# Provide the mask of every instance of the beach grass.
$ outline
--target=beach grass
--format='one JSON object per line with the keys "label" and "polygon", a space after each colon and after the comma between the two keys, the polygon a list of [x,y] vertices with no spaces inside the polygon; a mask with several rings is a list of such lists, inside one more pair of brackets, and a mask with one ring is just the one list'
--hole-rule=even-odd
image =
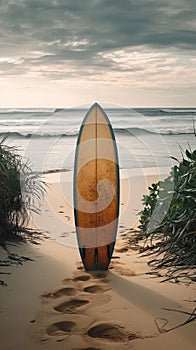
{"label": "beach grass", "polygon": [[25,161],[17,152],[16,148],[6,144],[6,139],[4,138],[0,143],[0,244],[4,244],[8,240],[15,240],[20,238],[24,238],[24,233],[27,234],[31,232],[25,228],[30,216],[30,211],[38,211],[38,201],[40,201],[44,193],[46,187],[39,174],[35,174],[31,169],[28,160]]}

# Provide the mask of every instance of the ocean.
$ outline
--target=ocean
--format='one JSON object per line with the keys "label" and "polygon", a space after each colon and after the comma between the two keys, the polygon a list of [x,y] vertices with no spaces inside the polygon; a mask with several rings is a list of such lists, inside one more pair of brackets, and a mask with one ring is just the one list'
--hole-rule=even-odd
{"label": "ocean", "polygon": [[[113,127],[117,143],[120,168],[126,169],[128,168],[171,167],[173,163],[172,156],[182,159],[182,150],[189,149],[194,150],[196,145],[196,138],[194,134],[194,124],[196,124],[196,108],[136,108],[110,107],[105,109]],[[88,108],[83,107],[81,108],[32,108],[14,109],[6,108],[0,109],[0,140],[7,135],[6,144],[8,145],[15,146],[17,151],[26,159],[30,160],[32,170],[38,172],[47,172],[59,170],[72,170],[74,165],[74,159],[77,137],[80,126]]]}

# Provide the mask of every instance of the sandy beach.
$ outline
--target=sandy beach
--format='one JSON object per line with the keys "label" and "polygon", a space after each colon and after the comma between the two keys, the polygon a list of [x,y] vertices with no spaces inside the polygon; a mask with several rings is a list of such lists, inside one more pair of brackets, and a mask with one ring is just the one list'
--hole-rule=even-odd
{"label": "sandy beach", "polygon": [[[73,218],[72,195],[72,172],[47,174],[45,179],[49,185],[47,195],[42,203],[40,216],[34,215],[32,225],[47,234],[51,238],[43,239],[37,246],[29,243],[9,247],[12,252],[33,259],[20,265],[0,267],[1,277],[8,286],[0,286],[0,350],[17,350],[22,349],[37,350],[41,349],[52,350],[56,349],[77,350],[133,349],[140,350],[174,348],[191,350],[195,348],[195,323],[191,322],[183,326],[177,327],[187,320],[194,308],[195,294],[194,282],[190,285],[165,282],[161,284],[161,278],[153,278],[146,274],[150,270],[146,258],[141,258],[137,251],[131,249],[126,241],[122,239],[122,235],[129,233],[131,228],[137,228],[138,220],[138,211],[142,209],[141,196],[147,192],[147,188],[151,183],[168,175],[168,169],[159,170],[153,168],[147,169],[121,171],[121,202],[119,229],[114,254],[109,271],[85,272],[81,262],[76,243]],[[5,258],[5,252],[1,249],[1,259]]]}

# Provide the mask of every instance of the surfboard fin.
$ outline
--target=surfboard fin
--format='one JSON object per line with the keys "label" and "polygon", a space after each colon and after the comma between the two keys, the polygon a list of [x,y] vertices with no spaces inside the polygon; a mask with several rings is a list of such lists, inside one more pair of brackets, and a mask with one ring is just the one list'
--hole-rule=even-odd
{"label": "surfboard fin", "polygon": [[86,248],[84,246],[82,249],[81,247],[82,253],[82,254],[85,260],[86,251]]}
{"label": "surfboard fin", "polygon": [[111,259],[111,254],[110,245],[107,245],[107,249],[108,259]]}
{"label": "surfboard fin", "polygon": [[98,262],[98,248],[95,248],[95,263],[97,266]]}

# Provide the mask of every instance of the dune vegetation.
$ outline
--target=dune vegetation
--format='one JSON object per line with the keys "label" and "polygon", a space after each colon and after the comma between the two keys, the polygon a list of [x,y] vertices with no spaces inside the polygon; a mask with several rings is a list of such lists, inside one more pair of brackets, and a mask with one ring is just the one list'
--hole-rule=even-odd
{"label": "dune vegetation", "polygon": [[186,268],[189,270],[189,277],[196,282],[196,277],[194,272],[196,265],[196,150],[192,151],[186,149],[181,161],[173,157],[177,164],[172,167],[170,174],[165,180],[152,184],[149,188],[149,194],[143,197],[144,208],[140,213],[140,232],[137,237],[138,241],[143,242],[143,246],[142,251],[151,256],[150,264],[155,270],[159,272],[164,269],[168,271],[167,275],[168,279],[181,276],[187,276]]}
{"label": "dune vegetation", "polygon": [[0,244],[4,244],[5,241],[12,240],[23,239],[26,235],[30,235],[31,231],[26,228],[30,215],[30,211],[38,211],[38,207],[37,203],[41,200],[45,190],[45,184],[42,182],[39,174],[35,174],[31,169],[29,165],[29,161],[24,161],[22,157],[17,152],[16,148],[7,145],[4,138],[0,143]]}

